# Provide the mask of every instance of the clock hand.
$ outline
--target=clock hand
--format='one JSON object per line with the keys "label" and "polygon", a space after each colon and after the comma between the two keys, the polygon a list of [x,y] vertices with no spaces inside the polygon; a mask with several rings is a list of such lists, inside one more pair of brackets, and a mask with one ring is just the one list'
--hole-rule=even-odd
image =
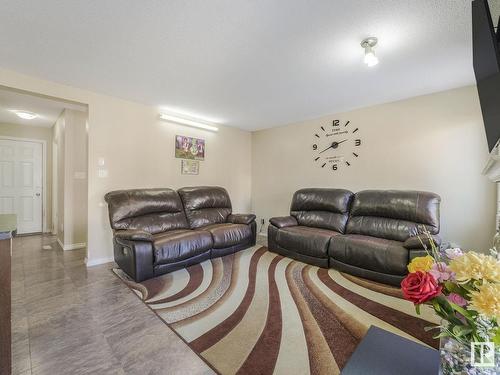
{"label": "clock hand", "polygon": [[329,147],[324,150],[318,153],[320,154],[326,151],[331,148],[337,148],[339,144],[340,144],[347,141],[347,139],[343,140],[339,142],[333,142]]}
{"label": "clock hand", "polygon": [[322,151],[319,152],[319,154],[320,154],[328,150],[329,149],[334,147],[333,144],[332,145]]}

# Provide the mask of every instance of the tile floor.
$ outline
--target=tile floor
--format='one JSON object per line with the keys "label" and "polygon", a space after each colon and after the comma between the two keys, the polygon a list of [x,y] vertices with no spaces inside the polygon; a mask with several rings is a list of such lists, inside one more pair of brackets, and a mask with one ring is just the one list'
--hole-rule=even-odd
{"label": "tile floor", "polygon": [[[85,250],[61,251],[53,236],[30,236],[14,238],[12,266],[12,328],[13,374],[29,375],[90,374],[213,374],[212,370],[119,280],[110,272],[111,264],[86,268],[84,262]],[[42,245],[52,245],[52,250],[43,250]]]}

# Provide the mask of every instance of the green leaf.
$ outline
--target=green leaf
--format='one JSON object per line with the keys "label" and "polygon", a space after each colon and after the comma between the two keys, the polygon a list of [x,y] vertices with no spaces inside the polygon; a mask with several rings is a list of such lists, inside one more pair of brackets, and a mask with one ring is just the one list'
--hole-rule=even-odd
{"label": "green leaf", "polygon": [[418,304],[415,304],[415,310],[418,315],[420,315],[420,306],[422,305]]}
{"label": "green leaf", "polygon": [[497,328],[496,331],[496,333],[492,340],[495,344],[496,345],[500,346],[500,328]]}
{"label": "green leaf", "polygon": [[461,337],[469,334],[473,332],[473,329],[470,327],[463,325],[456,325],[458,326],[454,326],[452,329],[453,334],[457,337]]}

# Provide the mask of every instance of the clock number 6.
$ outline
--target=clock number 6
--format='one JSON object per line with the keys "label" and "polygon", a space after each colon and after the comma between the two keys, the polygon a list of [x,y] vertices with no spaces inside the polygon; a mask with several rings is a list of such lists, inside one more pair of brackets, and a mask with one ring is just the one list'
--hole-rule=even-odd
{"label": "clock number 6", "polygon": [[332,168],[333,170],[337,170],[338,168],[337,164],[333,164]]}

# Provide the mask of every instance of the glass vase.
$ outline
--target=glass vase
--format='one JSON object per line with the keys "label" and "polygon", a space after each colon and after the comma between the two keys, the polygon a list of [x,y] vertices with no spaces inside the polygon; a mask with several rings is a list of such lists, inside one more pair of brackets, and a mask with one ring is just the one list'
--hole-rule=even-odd
{"label": "glass vase", "polygon": [[[488,350],[488,347],[483,347],[482,356],[481,358],[481,344],[475,347],[474,359],[475,363],[472,362],[471,344],[465,345],[449,337],[442,337],[440,340],[440,368],[439,375],[496,375],[500,374],[500,362],[499,364],[500,353],[499,348],[495,348],[493,365],[487,365],[491,357],[484,357]],[[486,365],[484,368],[481,364]]]}

